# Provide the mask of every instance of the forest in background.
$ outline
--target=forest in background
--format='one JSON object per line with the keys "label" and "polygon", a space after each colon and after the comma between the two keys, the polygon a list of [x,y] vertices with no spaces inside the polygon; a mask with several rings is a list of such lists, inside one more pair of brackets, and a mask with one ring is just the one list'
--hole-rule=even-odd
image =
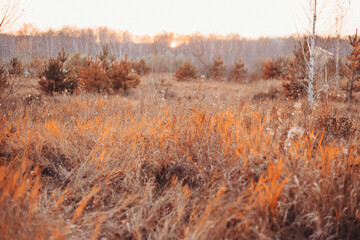
{"label": "forest in background", "polygon": [[[0,58],[5,61],[16,56],[26,63],[35,58],[45,57],[43,58],[55,57],[63,47],[68,54],[80,53],[84,56],[96,56],[105,44],[109,46],[109,54],[123,59],[126,53],[132,59],[144,58],[153,71],[160,72],[173,72],[186,61],[192,62],[197,68],[199,73],[207,75],[214,59],[218,57],[222,58],[225,64],[229,69],[237,60],[243,60],[246,66],[250,72],[261,71],[259,68],[266,59],[273,59],[291,55],[298,42],[298,38],[294,37],[249,39],[243,38],[238,34],[224,36],[218,35],[203,35],[196,33],[189,35],[180,35],[165,32],[158,34],[153,37],[147,36],[134,36],[127,31],[117,31],[104,27],[79,29],[74,27],[66,27],[56,30],[41,31],[31,25],[25,25],[15,33],[7,34],[0,34],[0,40],[2,44],[0,48]],[[319,45],[331,53],[335,54],[336,39],[328,37],[319,38],[318,38]],[[340,45],[340,57],[344,58],[349,52],[351,48],[347,39],[342,39]]]}

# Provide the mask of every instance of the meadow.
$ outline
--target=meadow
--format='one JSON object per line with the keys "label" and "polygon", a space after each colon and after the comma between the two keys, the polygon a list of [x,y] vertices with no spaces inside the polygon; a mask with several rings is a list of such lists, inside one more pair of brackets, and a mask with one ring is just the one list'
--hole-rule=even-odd
{"label": "meadow", "polygon": [[314,109],[308,109],[306,99],[295,100],[287,99],[282,95],[281,80],[262,80],[246,84],[241,83],[206,81],[177,82],[169,75],[156,75],[154,84],[151,75],[144,78],[139,86],[125,94],[110,95],[82,93],[71,95],[48,96],[37,93],[37,79],[27,79],[23,88],[1,103],[0,142],[0,239],[296,239],[360,239],[360,185],[359,112],[356,101],[350,107],[342,96],[317,99]]}

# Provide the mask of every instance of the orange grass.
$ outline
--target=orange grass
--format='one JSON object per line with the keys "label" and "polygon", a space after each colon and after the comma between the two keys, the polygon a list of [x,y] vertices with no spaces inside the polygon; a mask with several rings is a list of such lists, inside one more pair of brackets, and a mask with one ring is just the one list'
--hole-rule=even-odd
{"label": "orange grass", "polygon": [[[358,138],[358,132],[346,139],[334,139],[332,133],[318,128],[317,121],[324,113],[319,110],[310,113],[305,109],[295,112],[294,103],[277,100],[266,104],[225,102],[220,104],[200,101],[171,101],[165,102],[146,97],[133,100],[124,97],[95,95],[43,97],[41,103],[24,109],[21,104],[16,105],[11,113],[2,117],[0,133],[0,239],[21,239],[29,236],[33,239],[234,239],[300,239],[355,238],[359,236],[360,223],[359,178],[360,166]],[[299,128],[298,135],[289,136],[292,128]],[[16,231],[25,233],[17,236]]]}

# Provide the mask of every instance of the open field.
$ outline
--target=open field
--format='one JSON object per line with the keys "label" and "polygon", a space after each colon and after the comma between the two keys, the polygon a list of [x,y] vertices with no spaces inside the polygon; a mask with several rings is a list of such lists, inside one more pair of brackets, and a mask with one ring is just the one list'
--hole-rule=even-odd
{"label": "open field", "polygon": [[355,104],[350,108],[340,99],[328,102],[317,100],[315,110],[309,111],[305,98],[300,101],[286,100],[281,93],[281,81],[272,80],[241,84],[208,81],[176,82],[168,75],[156,75],[154,85],[151,76],[143,79],[141,84],[127,95],[95,95],[89,94],[46,96],[36,94],[36,80],[28,79],[25,87],[2,103],[0,129],[0,239],[360,239],[360,184],[359,111]]}

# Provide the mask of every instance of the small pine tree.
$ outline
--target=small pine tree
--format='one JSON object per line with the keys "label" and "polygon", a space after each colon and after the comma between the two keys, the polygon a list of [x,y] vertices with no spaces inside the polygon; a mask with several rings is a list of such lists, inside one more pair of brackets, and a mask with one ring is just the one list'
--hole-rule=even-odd
{"label": "small pine tree", "polygon": [[58,53],[58,58],[50,58],[46,63],[39,75],[39,79],[38,83],[39,85],[39,89],[46,94],[50,94],[54,95],[56,93],[63,93],[67,92],[73,94],[77,86],[77,78],[71,70],[65,69],[64,64],[69,56],[65,52],[63,48],[62,51]]}
{"label": "small pine tree", "polygon": [[235,62],[234,68],[232,70],[230,76],[231,80],[238,82],[239,82],[245,79],[247,74],[247,67],[246,69],[244,62],[242,60],[238,60],[240,61]]}
{"label": "small pine tree", "polygon": [[132,68],[134,71],[136,73],[141,76],[145,76],[149,74],[150,73],[150,69],[147,65],[145,59],[141,58],[139,61],[132,63]]}
{"label": "small pine tree", "polygon": [[108,72],[110,68],[112,63],[116,61],[116,57],[114,56],[112,56],[109,60],[108,58],[109,54],[109,50],[108,45],[104,45],[106,46],[103,46],[103,49],[97,57],[98,57],[104,70],[107,72]]}
{"label": "small pine tree", "polygon": [[22,62],[16,57],[12,57],[9,64],[9,68],[8,71],[11,76],[19,76],[24,74],[24,68]]}
{"label": "small pine tree", "polygon": [[284,77],[288,80],[292,81],[293,80],[303,80],[307,78],[308,77],[307,64],[305,59],[309,59],[309,49],[307,44],[300,41],[299,43],[299,47],[294,49],[293,54],[294,55],[292,59],[288,61],[288,67],[287,69]]}
{"label": "small pine tree", "polygon": [[175,76],[176,80],[181,81],[192,79],[195,79],[197,76],[197,70],[195,66],[188,61],[185,61],[183,65],[179,67],[178,68],[175,73]]}
{"label": "small pine tree", "polygon": [[307,64],[305,59],[309,59],[309,49],[307,44],[300,41],[299,43],[299,47],[294,49],[293,53],[294,55],[292,59],[287,59],[287,66],[286,70],[283,75],[287,81],[284,81],[282,84],[284,95],[289,98],[296,99],[302,96],[305,96],[307,92],[306,87],[308,84],[306,80],[307,76]]}
{"label": "small pine tree", "polygon": [[356,29],[356,32],[354,37],[352,39],[349,35],[349,40],[351,47],[352,45],[352,50],[348,56],[347,57],[349,63],[346,64],[347,68],[347,71],[346,76],[347,76],[349,80],[347,88],[347,93],[348,91],[347,97],[347,101],[351,101],[352,99],[352,94],[354,82],[360,79],[360,38],[358,38],[357,33],[358,33],[358,29]]}
{"label": "small pine tree", "polygon": [[94,61],[92,60],[94,59],[88,59],[86,65],[79,70],[79,82],[82,89],[88,92],[102,93],[103,92],[110,93],[111,91],[110,83],[110,79],[108,78],[106,70],[105,70],[103,65],[100,60]]}
{"label": "small pine tree", "polygon": [[115,62],[110,68],[108,76],[110,80],[111,86],[114,91],[127,91],[128,89],[137,87],[140,83],[140,76],[137,74],[132,72],[131,63],[132,62],[127,60],[127,55],[125,55],[125,59],[120,60],[119,62]]}
{"label": "small pine tree", "polygon": [[107,61],[105,55],[107,55],[105,50],[99,57],[100,60],[94,61],[88,58],[86,66],[81,68],[79,71],[79,77],[80,85],[82,89],[88,92],[104,93],[113,93],[121,91],[125,91],[131,88],[137,87],[140,83],[140,76],[132,71],[131,65],[132,65],[131,61],[127,61],[127,54],[123,60],[117,61],[114,57]]}
{"label": "small pine tree", "polygon": [[214,59],[213,65],[211,66],[209,74],[211,78],[213,78],[215,80],[223,80],[225,76],[225,73],[226,69],[223,60],[222,61],[221,57],[216,57],[218,58]]}
{"label": "small pine tree", "polygon": [[274,60],[267,59],[264,64],[264,66],[262,72],[262,78],[265,79],[276,79],[282,76],[281,67],[278,61]]}
{"label": "small pine tree", "polygon": [[8,74],[5,68],[1,63],[0,61],[0,94],[2,94],[8,86]]}

